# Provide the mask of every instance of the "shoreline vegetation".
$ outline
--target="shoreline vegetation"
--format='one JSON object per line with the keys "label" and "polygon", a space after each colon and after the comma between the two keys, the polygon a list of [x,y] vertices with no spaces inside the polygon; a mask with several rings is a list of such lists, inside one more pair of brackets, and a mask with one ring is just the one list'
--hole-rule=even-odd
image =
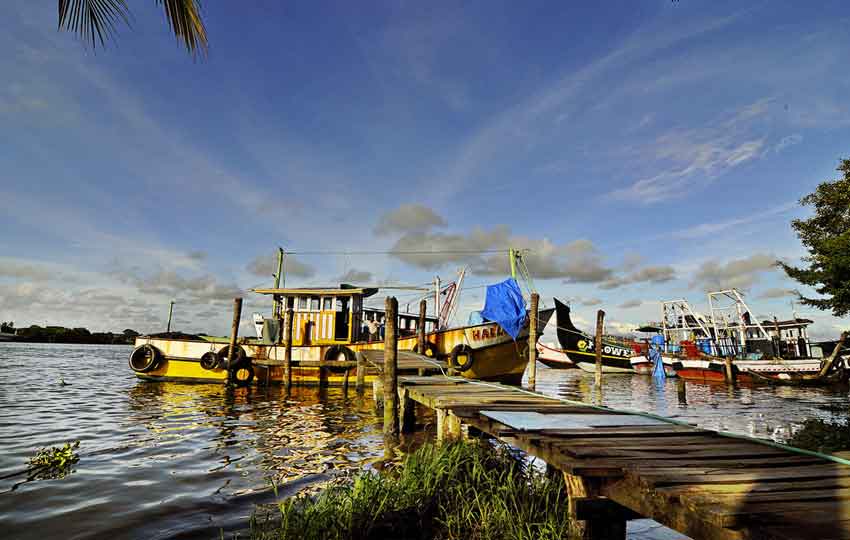
{"label": "shoreline vegetation", "polygon": [[257,540],[375,540],[389,538],[412,540],[540,540],[574,538],[576,532],[568,516],[566,491],[560,474],[550,476],[505,446],[476,441],[441,444],[429,443],[406,455],[400,464],[390,463],[381,472],[367,471],[337,480],[316,495],[302,494],[291,497],[278,505],[280,512],[260,518],[255,514],[251,520],[250,538]]}
{"label": "shoreline vegetation", "polygon": [[68,328],[60,326],[44,326],[34,325],[24,328],[15,328],[14,323],[4,321],[0,327],[0,332],[13,335],[11,341],[15,342],[34,343],[94,344],[121,344],[132,345],[139,333],[131,329],[125,329],[121,333],[105,332],[92,332],[86,328],[81,327],[75,328]]}

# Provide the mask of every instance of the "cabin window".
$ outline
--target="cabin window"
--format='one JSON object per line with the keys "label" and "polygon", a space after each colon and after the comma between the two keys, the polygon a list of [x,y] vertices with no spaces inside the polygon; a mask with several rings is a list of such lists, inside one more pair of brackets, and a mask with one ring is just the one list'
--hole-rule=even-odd
{"label": "cabin window", "polygon": [[402,318],[400,320],[400,328],[406,330],[407,328],[407,320]]}
{"label": "cabin window", "polygon": [[313,311],[319,311],[320,307],[320,299],[317,297],[311,297],[310,300],[310,310]]}
{"label": "cabin window", "polygon": [[298,307],[300,311],[306,311],[308,308],[308,298],[306,297],[299,297],[298,300]]}
{"label": "cabin window", "polygon": [[340,298],[336,298],[336,303],[335,301],[336,307],[336,311],[343,311],[344,307],[343,300]]}
{"label": "cabin window", "polygon": [[286,300],[286,305],[288,309],[293,309],[294,307],[294,302],[295,298],[293,297],[287,297]]}
{"label": "cabin window", "polygon": [[326,297],[321,301],[323,301],[323,305],[322,309],[325,311],[329,311],[333,310],[333,298],[331,297]]}

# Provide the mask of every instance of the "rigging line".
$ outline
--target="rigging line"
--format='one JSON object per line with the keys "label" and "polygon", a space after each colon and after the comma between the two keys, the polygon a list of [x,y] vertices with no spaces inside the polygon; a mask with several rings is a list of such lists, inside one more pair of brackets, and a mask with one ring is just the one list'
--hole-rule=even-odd
{"label": "rigging line", "polygon": [[493,249],[489,250],[401,250],[379,251],[302,251],[288,250],[286,253],[290,255],[417,255],[440,254],[477,254],[500,253],[506,253],[510,250],[504,249]]}

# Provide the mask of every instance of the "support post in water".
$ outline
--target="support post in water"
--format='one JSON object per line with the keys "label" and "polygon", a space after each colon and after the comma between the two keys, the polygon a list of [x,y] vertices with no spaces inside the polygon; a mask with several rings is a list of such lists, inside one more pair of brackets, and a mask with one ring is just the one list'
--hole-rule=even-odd
{"label": "support post in water", "polygon": [[734,384],[735,380],[732,361],[732,357],[727,355],[725,359],[724,370],[725,380],[727,384]]}
{"label": "support post in water", "polygon": [[597,388],[600,388],[602,383],[602,351],[603,347],[602,342],[603,325],[605,313],[603,310],[598,310],[597,317],[595,340],[595,359],[596,363],[595,382]]}
{"label": "support post in water", "polygon": [[284,316],[284,383],[287,390],[291,387],[292,377],[292,368],[291,364],[292,358],[292,342],[293,318],[293,310],[291,307],[287,307]]}
{"label": "support post in water", "polygon": [[[419,316],[417,326],[417,352],[422,355],[426,355],[426,331],[425,327],[426,323],[427,307],[427,300],[421,299],[419,307]],[[423,376],[425,375],[425,369],[421,367],[418,371],[418,375]]]}
{"label": "support post in water", "polygon": [[389,458],[394,456],[394,449],[398,442],[399,429],[398,402],[397,355],[397,343],[398,303],[395,297],[387,297],[385,307],[386,318],[385,327],[385,342],[383,376],[384,422],[383,430],[385,447],[385,457]]}
{"label": "support post in water", "polygon": [[234,298],[233,316],[230,342],[228,352],[228,382],[231,382],[233,370],[229,369],[233,366],[233,360],[235,356],[236,352],[239,326],[241,318],[242,302],[242,297]]}
{"label": "support post in water", "polygon": [[366,364],[364,356],[361,351],[355,352],[356,364],[356,380],[355,389],[358,393],[363,391],[365,382]]}
{"label": "support post in water", "polygon": [[528,349],[529,367],[529,387],[533,392],[536,387],[537,355],[536,342],[537,344],[539,293],[532,293],[530,297],[529,324]]}

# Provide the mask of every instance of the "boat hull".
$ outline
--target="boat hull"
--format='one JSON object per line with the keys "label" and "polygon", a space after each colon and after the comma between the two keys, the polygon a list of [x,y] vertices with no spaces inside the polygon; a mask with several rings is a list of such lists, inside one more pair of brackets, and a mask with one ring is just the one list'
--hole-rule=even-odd
{"label": "boat hull", "polygon": [[[631,358],[630,362],[635,373],[643,375],[653,375],[654,371],[654,364],[650,359],[643,355],[636,355]],[[677,373],[674,365],[675,359],[667,356],[662,356],[662,360],[664,365],[664,369],[666,377],[676,377]]]}
{"label": "boat hull", "polygon": [[[783,360],[733,360],[732,364],[734,377],[737,382],[763,382],[763,380],[752,376],[751,373],[757,373],[765,377],[778,377],[784,374],[811,375],[819,372],[821,363],[820,359]],[[678,359],[672,364],[680,378],[704,382],[725,382],[725,364],[723,359],[717,358],[709,359]]]}
{"label": "boat hull", "polygon": [[553,345],[549,345],[537,342],[538,359],[540,362],[548,367],[555,369],[574,369],[578,367],[575,364],[564,351],[557,348]]}

